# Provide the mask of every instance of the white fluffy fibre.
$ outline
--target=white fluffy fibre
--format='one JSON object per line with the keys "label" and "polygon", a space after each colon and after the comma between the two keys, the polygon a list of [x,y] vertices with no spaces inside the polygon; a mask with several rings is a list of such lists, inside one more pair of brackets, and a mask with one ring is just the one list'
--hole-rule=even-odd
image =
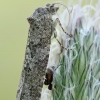
{"label": "white fluffy fibre", "polygon": [[41,100],[53,100],[52,95],[52,91],[47,89],[48,88],[42,90]]}

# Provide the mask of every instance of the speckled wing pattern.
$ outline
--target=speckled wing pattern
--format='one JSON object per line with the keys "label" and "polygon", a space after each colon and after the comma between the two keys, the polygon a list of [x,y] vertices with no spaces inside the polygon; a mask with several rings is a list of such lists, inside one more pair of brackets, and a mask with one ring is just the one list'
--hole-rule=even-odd
{"label": "speckled wing pattern", "polygon": [[50,46],[50,42],[51,36],[53,32],[55,29],[53,25],[54,23],[51,17],[50,11],[46,8],[39,7],[41,8],[36,9],[34,13],[28,19],[29,24],[30,22],[30,26],[28,36],[26,48],[25,58],[20,81],[19,88],[17,92],[17,95],[16,100],[40,100],[42,88],[43,86],[43,78],[45,74],[47,64],[48,60]]}

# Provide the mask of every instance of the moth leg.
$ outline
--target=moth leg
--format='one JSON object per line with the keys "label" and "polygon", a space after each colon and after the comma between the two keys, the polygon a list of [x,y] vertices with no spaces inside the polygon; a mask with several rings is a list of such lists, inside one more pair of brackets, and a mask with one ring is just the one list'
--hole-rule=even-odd
{"label": "moth leg", "polygon": [[[55,30],[54,35],[54,37],[57,41],[62,49],[69,50],[69,48],[65,48],[60,42],[57,38],[57,34]],[[70,50],[72,50],[71,47]],[[62,51],[62,50],[61,49],[61,51]]]}
{"label": "moth leg", "polygon": [[[67,33],[62,26],[60,22],[59,18],[56,18],[55,22],[53,22],[53,27],[54,25],[53,29],[54,27],[54,37],[57,41],[61,47],[62,48],[66,50],[69,50],[69,48],[65,48],[60,42],[57,38],[57,33],[55,28],[57,24],[57,22],[58,22],[64,32],[65,33],[69,36],[72,37],[72,35]],[[71,48],[70,50],[72,50]],[[62,51],[62,50],[61,49],[61,51]]]}
{"label": "moth leg", "polygon": [[59,18],[56,18],[56,22],[58,22],[58,23],[65,34],[69,36],[69,37],[73,37],[72,34],[68,34],[64,29],[62,26],[61,22],[60,22]]}

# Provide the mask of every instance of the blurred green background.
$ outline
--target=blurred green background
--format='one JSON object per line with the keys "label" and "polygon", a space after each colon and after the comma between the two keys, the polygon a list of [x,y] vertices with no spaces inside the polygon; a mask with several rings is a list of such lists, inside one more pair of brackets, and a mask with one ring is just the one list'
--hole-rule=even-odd
{"label": "blurred green background", "polygon": [[[15,100],[19,82],[22,69],[24,58],[25,50],[27,39],[28,32],[29,26],[29,25],[26,19],[28,17],[33,13],[36,8],[41,6],[44,7],[45,7],[45,4],[49,2],[54,2],[55,0],[19,0],[0,0],[0,100]],[[65,2],[67,5],[67,1],[65,0],[62,1]],[[97,2],[95,0],[93,1]],[[86,1],[88,0],[84,0]]]}

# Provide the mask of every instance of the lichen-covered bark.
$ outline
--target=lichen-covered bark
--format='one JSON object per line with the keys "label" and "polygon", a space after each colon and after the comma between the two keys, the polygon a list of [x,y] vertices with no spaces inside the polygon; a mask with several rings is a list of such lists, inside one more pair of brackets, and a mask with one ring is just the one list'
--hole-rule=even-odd
{"label": "lichen-covered bark", "polygon": [[50,13],[47,9],[48,8],[43,8],[39,7],[41,8],[36,9],[32,16],[28,18],[29,24],[30,22],[30,26],[29,30],[27,43],[26,48],[25,58],[20,81],[19,88],[17,92],[17,95],[16,100],[40,100],[41,94],[43,83],[43,78],[45,74],[47,64],[48,60],[49,52],[50,39],[52,34],[54,30],[54,23],[51,18]]}

